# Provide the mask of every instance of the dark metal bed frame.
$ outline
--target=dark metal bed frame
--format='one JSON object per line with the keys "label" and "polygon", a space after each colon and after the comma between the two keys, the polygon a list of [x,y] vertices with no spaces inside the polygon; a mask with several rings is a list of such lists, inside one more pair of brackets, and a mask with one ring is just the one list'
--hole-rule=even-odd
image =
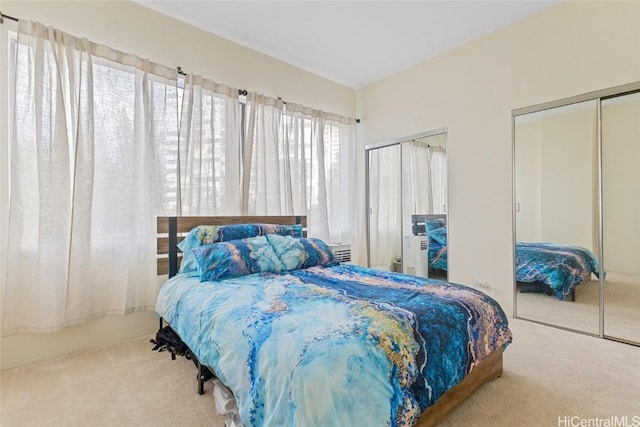
{"label": "dark metal bed frame", "polygon": [[[182,254],[177,245],[182,238],[193,228],[199,225],[222,225],[252,223],[280,224],[287,225],[301,224],[303,228],[303,235],[306,235],[307,220],[305,216],[247,216],[243,217],[229,216],[210,217],[194,216],[184,216],[180,217],[157,217],[157,275],[168,274],[169,279],[178,273],[182,258]],[[201,364],[192,351],[191,356],[197,368],[198,395],[204,394],[204,382],[211,377],[208,372],[215,376],[215,372],[208,367]],[[163,319],[159,318],[159,329],[163,328]]]}
{"label": "dark metal bed frame", "polygon": [[[557,297],[555,291],[547,284],[539,281],[533,282],[525,282],[517,281],[517,284],[521,285],[520,293],[542,293],[548,296],[555,298]],[[581,281],[581,282],[574,286],[569,294],[564,297],[561,301],[568,301],[575,302],[575,292],[577,288],[585,283],[585,281]]]}

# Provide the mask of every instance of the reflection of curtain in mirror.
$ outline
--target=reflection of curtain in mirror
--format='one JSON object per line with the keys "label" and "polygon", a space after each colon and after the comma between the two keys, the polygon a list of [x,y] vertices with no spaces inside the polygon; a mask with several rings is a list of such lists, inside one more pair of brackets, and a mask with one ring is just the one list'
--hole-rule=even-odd
{"label": "reflection of curtain in mirror", "polygon": [[370,197],[370,266],[376,268],[392,269],[394,260],[400,257],[400,175],[399,171],[400,159],[399,144],[369,151],[370,160],[369,167]]}
{"label": "reflection of curtain in mirror", "polygon": [[403,177],[402,185],[403,191],[403,223],[404,235],[412,235],[411,222],[411,215],[416,214],[425,214],[432,213],[433,205],[432,189],[431,156],[429,145],[422,141],[415,140],[402,143],[403,157],[402,173]]}
{"label": "reflection of curtain in mirror", "polygon": [[444,147],[436,145],[430,145],[422,141],[415,140],[403,144],[403,206],[406,226],[410,228],[411,214],[446,213],[447,194],[446,165],[446,151]]}
{"label": "reflection of curtain in mirror", "polygon": [[447,178],[446,151],[444,147],[438,146],[430,146],[431,183],[432,203],[432,213],[446,213],[447,197]]}

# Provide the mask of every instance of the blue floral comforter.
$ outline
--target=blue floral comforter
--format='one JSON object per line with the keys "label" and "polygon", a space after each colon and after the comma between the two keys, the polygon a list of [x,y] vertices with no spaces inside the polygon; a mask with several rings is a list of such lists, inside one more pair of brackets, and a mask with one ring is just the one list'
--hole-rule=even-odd
{"label": "blue floral comforter", "polygon": [[280,273],[259,273],[225,280],[200,282],[197,276],[180,274],[164,283],[157,301],[156,312],[172,326],[203,364],[210,366],[235,395],[242,423],[246,426],[412,426],[420,414],[446,391],[456,385],[489,353],[505,347],[512,341],[505,314],[497,303],[484,293],[456,284],[386,272],[350,265],[338,265],[331,267],[315,267]]}

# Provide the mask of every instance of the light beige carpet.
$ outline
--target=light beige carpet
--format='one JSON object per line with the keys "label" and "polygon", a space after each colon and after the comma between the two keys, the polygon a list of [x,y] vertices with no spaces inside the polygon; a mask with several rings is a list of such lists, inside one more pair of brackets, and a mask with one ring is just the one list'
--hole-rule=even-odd
{"label": "light beige carpet", "polygon": [[[1,418],[2,427],[28,426],[224,426],[224,418],[215,414],[210,381],[206,385],[206,393],[200,397],[196,392],[195,369],[193,362],[180,358],[173,362],[168,354],[151,351],[149,336],[52,360],[0,372]],[[442,422],[441,426],[559,426],[582,420],[627,417],[628,423],[640,422],[640,348],[547,327],[516,319],[510,322],[515,342],[505,351],[503,376],[485,385]]]}
{"label": "light beige carpet", "polygon": [[[542,293],[517,293],[517,309],[518,317],[560,326],[593,334],[599,334],[599,283],[597,279],[584,283],[577,287],[575,301],[562,301]],[[604,331],[605,335],[633,342],[640,342],[640,277],[630,276],[614,272],[608,272],[604,286],[604,299],[605,303],[604,318]],[[523,289],[527,284],[518,283],[518,289]]]}

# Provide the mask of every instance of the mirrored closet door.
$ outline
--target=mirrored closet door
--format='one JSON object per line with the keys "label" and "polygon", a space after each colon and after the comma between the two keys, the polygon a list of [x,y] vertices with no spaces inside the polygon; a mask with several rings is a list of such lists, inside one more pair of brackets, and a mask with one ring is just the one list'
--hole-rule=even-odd
{"label": "mirrored closet door", "polygon": [[604,335],[611,338],[640,343],[640,92],[603,99],[601,105],[602,129],[602,183],[603,205],[603,261],[606,272],[604,284]]}
{"label": "mirrored closet door", "polygon": [[365,147],[367,196],[368,263],[369,267],[425,277],[447,278],[447,259],[447,183],[446,128],[397,140]]}
{"label": "mirrored closet door", "polygon": [[[529,113],[515,117],[515,239],[517,316],[593,334],[599,333],[599,282],[595,274],[597,266],[589,264],[590,258],[598,255],[598,176],[597,153],[598,147],[597,102],[593,100]],[[572,260],[581,258],[586,270],[569,278]],[[566,272],[561,263],[566,256]]]}
{"label": "mirrored closet door", "polygon": [[602,337],[640,344],[640,211],[640,82],[563,100],[513,111],[514,163],[514,311],[516,317]]}

